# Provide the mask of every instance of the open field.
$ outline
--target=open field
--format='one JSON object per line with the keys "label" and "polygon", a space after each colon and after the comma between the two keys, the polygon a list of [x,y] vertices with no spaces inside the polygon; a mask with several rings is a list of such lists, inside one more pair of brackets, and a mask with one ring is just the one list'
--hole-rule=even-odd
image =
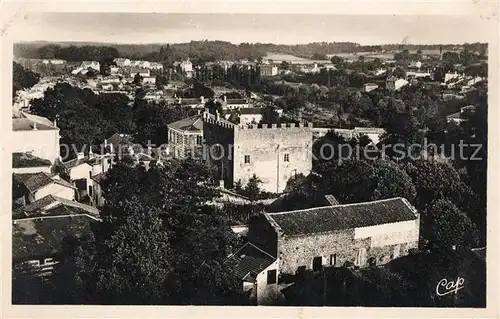
{"label": "open field", "polygon": [[314,60],[298,57],[293,55],[287,54],[276,53],[268,52],[266,56],[263,57],[263,60],[273,60],[273,62],[278,63],[283,62],[281,61],[286,61],[292,64],[299,64],[328,63],[331,61],[327,60]]}

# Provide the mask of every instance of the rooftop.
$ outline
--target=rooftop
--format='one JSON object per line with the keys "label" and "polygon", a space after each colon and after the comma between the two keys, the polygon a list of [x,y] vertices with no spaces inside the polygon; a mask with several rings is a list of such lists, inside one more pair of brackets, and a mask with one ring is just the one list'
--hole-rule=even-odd
{"label": "rooftop", "polygon": [[263,110],[263,108],[257,107],[252,107],[248,108],[241,108],[239,111],[240,114],[243,115],[251,115],[262,114]]}
{"label": "rooftop", "polygon": [[306,235],[318,233],[332,232],[333,231],[386,224],[412,220],[417,218],[416,212],[404,198],[395,198],[369,202],[332,206],[328,206],[308,209],[277,213],[269,213],[265,215],[279,226],[285,235]]}
{"label": "rooftop", "polygon": [[56,179],[43,172],[37,173],[15,174],[14,173],[14,177],[20,184],[24,185],[29,192],[32,193],[43,187],[53,183],[56,183],[63,186],[74,188],[74,186],[63,180]]}
{"label": "rooftop", "polygon": [[248,242],[228,258],[236,261],[235,273],[238,279],[247,279],[252,276],[253,278],[274,262],[275,258],[269,254],[252,244]]}
{"label": "rooftop", "polygon": [[80,203],[53,195],[48,195],[38,200],[23,207],[21,207],[13,211],[13,219],[20,219],[56,215],[67,215],[88,214],[97,218],[99,217],[99,213],[98,209],[88,205]]}
{"label": "rooftop", "polygon": [[15,168],[39,167],[42,167],[51,166],[52,164],[49,160],[40,158],[32,155],[28,153],[13,153],[12,156],[12,167]]}
{"label": "rooftop", "polygon": [[58,128],[51,121],[46,118],[30,114],[24,112],[20,112],[19,117],[13,118],[12,121],[12,131],[19,131],[42,130],[57,130]]}
{"label": "rooftop", "polygon": [[90,225],[97,220],[87,215],[67,215],[63,216],[49,216],[19,220],[13,220],[12,239],[12,256],[14,260],[26,260],[35,259],[41,257],[48,257],[56,254],[61,251],[65,238],[70,237],[79,237],[91,231]]}
{"label": "rooftop", "polygon": [[201,115],[197,115],[184,119],[168,124],[168,128],[170,128],[186,132],[194,132],[203,131],[203,123]]}

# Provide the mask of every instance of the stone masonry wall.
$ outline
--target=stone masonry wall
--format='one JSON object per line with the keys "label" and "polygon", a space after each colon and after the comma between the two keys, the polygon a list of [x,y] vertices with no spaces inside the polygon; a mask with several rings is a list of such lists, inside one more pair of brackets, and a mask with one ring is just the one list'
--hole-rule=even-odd
{"label": "stone masonry wall", "polygon": [[[296,174],[301,174],[308,175],[312,168],[312,125],[307,127],[277,127],[245,128],[240,127],[235,131],[234,162],[234,175],[233,182],[240,180],[244,186],[255,173],[262,181],[261,188],[266,191],[276,193],[282,192],[285,188],[288,180]],[[245,163],[245,155],[250,155],[250,163]]]}
{"label": "stone masonry wall", "polygon": [[408,250],[412,248],[418,248],[418,240],[396,245],[391,244],[379,247],[371,247],[371,238],[354,239],[354,229],[329,233],[317,234],[309,236],[296,236],[292,237],[278,236],[278,252],[280,260],[280,272],[292,274],[296,273],[299,267],[304,266],[308,269],[312,269],[313,258],[321,256],[323,265],[329,266],[334,253],[336,257],[336,262],[335,266],[341,266],[347,261],[355,263],[360,248],[366,249],[366,258],[361,266],[367,266],[368,261],[372,256],[375,260],[376,264],[384,264],[395,258],[409,254]]}

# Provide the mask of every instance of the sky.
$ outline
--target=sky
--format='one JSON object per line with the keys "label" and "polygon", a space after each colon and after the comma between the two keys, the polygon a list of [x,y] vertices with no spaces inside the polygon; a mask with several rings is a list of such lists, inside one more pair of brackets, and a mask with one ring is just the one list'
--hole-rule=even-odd
{"label": "sky", "polygon": [[429,15],[355,15],[327,14],[323,15],[299,14],[280,14],[176,13],[77,13],[59,12],[47,13],[37,12],[27,14],[11,27],[10,33],[19,41],[84,41],[118,43],[179,43],[194,40],[222,40],[237,44],[243,42],[254,42],[284,44],[300,44],[312,42],[356,42],[363,45],[397,43],[425,44],[477,42],[487,42],[488,21],[475,16]]}

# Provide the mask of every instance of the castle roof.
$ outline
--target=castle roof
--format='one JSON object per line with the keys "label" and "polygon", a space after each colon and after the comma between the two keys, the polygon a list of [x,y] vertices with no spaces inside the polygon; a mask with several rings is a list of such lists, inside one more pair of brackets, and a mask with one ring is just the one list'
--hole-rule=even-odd
{"label": "castle roof", "polygon": [[276,224],[282,230],[285,235],[293,236],[300,235],[311,235],[317,233],[322,233],[348,229],[400,222],[418,219],[415,209],[404,199],[399,197],[395,198],[368,202],[322,207],[278,213],[266,213],[265,216],[269,219],[272,224]]}

